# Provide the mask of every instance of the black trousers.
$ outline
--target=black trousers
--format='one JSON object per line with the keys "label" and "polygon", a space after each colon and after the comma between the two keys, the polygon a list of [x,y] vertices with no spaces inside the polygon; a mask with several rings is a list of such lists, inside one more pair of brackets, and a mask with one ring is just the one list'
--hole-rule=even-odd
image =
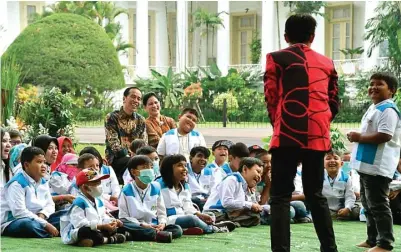
{"label": "black trousers", "polygon": [[335,238],[332,221],[326,198],[322,195],[322,191],[324,178],[324,158],[325,152],[320,151],[306,150],[298,148],[285,147],[281,147],[272,150],[272,183],[270,193],[271,217],[271,247],[273,252],[288,252],[291,250],[290,245],[290,217],[288,213],[290,212],[290,202],[292,194],[295,188],[294,183],[298,163],[302,161],[302,180],[306,203],[310,209],[315,229],[321,245],[320,250],[326,252],[337,252],[337,248]]}
{"label": "black trousers", "polygon": [[392,212],[393,220],[393,224],[400,225],[401,225],[401,193],[399,194],[398,194],[396,198],[392,200],[390,200],[390,207]]}
{"label": "black trousers", "polygon": [[110,235],[105,232],[102,232],[98,230],[95,231],[93,230],[89,227],[81,227],[78,231],[78,239],[80,240],[87,239],[91,239],[93,242],[94,246],[104,244],[104,239],[105,237],[109,237]]}
{"label": "black trousers", "polygon": [[389,185],[392,179],[381,176],[375,176],[359,173],[361,188],[360,192],[362,204],[365,210],[367,230],[367,235],[368,237],[366,241],[370,246],[377,246],[387,250],[392,250],[393,248],[392,243],[394,242],[393,229],[393,222],[388,195],[390,194]]}
{"label": "black trousers", "polygon": [[124,156],[125,157],[116,158],[114,159],[112,164],[111,165],[113,168],[115,172],[120,185],[122,185],[124,184],[122,176],[123,176],[124,172],[127,167],[127,164],[130,159],[130,157]]}

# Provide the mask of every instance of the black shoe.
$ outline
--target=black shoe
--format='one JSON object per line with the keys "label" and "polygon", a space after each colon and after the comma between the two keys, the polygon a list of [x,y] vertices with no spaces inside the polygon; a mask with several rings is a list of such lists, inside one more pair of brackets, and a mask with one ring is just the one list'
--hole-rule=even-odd
{"label": "black shoe", "polygon": [[220,222],[214,225],[215,226],[221,228],[221,227],[225,227],[230,231],[228,232],[233,232],[231,231],[235,230],[236,226],[236,224],[230,221],[223,221],[221,222]]}
{"label": "black shoe", "polygon": [[123,243],[127,240],[126,239],[125,235],[117,233],[114,235],[109,237],[109,244],[118,244]]}

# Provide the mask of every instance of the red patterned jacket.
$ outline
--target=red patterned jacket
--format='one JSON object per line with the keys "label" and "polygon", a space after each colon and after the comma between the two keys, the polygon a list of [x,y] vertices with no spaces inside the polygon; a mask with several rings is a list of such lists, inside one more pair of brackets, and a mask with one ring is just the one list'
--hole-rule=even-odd
{"label": "red patterned jacket", "polygon": [[338,78],[332,60],[314,51],[304,44],[295,44],[285,49],[268,54],[264,79],[264,89],[268,112],[273,128],[273,134],[269,148],[286,147],[298,147],[311,150],[326,151],[331,148],[330,135],[330,123],[338,112],[339,106],[337,82]]}

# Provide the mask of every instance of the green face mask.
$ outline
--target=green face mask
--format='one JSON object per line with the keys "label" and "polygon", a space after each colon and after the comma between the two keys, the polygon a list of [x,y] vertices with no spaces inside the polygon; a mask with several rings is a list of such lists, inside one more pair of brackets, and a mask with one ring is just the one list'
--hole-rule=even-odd
{"label": "green face mask", "polygon": [[151,183],[155,178],[155,175],[153,170],[151,169],[144,169],[146,170],[141,170],[139,175],[138,178],[142,183],[147,184]]}

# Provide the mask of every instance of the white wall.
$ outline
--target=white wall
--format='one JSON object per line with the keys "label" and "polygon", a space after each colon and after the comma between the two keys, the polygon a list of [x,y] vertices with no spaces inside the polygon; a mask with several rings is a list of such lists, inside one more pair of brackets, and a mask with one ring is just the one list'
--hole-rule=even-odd
{"label": "white wall", "polygon": [[7,32],[6,30],[4,41],[0,44],[2,45],[1,49],[5,51],[8,46],[12,43],[19,34],[21,32],[20,29],[20,15],[19,2],[14,2],[8,1],[6,2],[7,6],[7,22],[6,26]]}

